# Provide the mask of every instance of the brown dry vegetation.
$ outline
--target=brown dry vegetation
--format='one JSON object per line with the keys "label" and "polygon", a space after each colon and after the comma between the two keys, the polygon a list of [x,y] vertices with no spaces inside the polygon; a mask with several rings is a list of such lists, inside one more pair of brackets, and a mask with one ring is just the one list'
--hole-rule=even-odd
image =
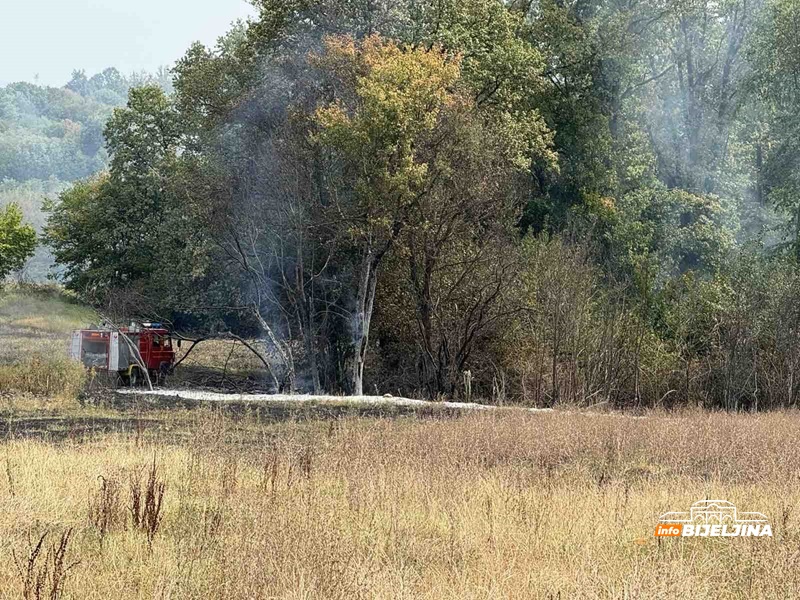
{"label": "brown dry vegetation", "polygon": [[[169,384],[174,387],[211,387],[234,391],[263,390],[269,388],[271,379],[268,372],[258,357],[239,340],[207,339],[192,347],[192,342],[182,343],[182,347],[176,350],[178,359],[189,353],[170,378]],[[263,352],[263,345],[250,339],[250,344]]]}
{"label": "brown dry vegetation", "polygon": [[[183,367],[192,367],[225,369],[226,365],[229,373],[242,374],[253,372],[261,372],[265,370],[263,364],[253,352],[246,348],[242,343],[235,340],[218,340],[210,339],[197,344],[183,363]],[[188,342],[178,353],[179,358],[190,346]]]}
{"label": "brown dry vegetation", "polygon": [[[644,418],[577,413],[468,415],[457,419],[349,419],[265,425],[247,417],[235,420],[200,409],[175,422],[190,435],[179,442],[162,430],[85,438],[81,443],[9,439],[1,447],[0,499],[0,597],[18,598],[25,584],[11,556],[24,557],[46,531],[42,553],[56,553],[63,533],[72,530],[61,573],[65,598],[530,598],[534,597],[695,598],[797,597],[800,532],[796,511],[800,465],[793,442],[800,415],[790,412],[754,416],[704,413],[652,414]],[[775,538],[656,540],[652,535],[658,515],[706,497],[725,497],[744,509],[764,512],[772,520]],[[132,516],[132,490],[138,491],[140,516],[149,502],[155,530]]]}

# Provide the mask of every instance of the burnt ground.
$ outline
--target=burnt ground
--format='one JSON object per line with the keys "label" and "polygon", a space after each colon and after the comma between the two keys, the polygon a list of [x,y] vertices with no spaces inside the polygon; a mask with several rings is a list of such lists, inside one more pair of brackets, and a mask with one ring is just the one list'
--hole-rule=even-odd
{"label": "burnt ground", "polygon": [[168,386],[194,389],[209,390],[219,392],[244,393],[251,393],[255,392],[272,393],[277,392],[264,371],[247,372],[243,373],[233,372],[222,369],[196,365],[184,365],[177,368],[175,373],[169,377]]}
{"label": "burnt ground", "polygon": [[[214,402],[188,399],[176,396],[159,396],[139,394],[112,394],[106,394],[101,403],[117,410],[149,412],[180,409],[185,410],[204,409],[218,412],[234,419],[248,417],[260,423],[274,423],[288,421],[324,420],[339,419],[351,417],[388,418],[408,416],[427,417],[443,417],[460,415],[460,410],[434,406],[429,407],[369,405],[318,403],[260,402],[229,400],[222,402]],[[222,392],[217,388],[209,391]]]}
{"label": "burnt ground", "polygon": [[174,396],[157,396],[134,394],[120,394],[105,386],[86,391],[81,398],[82,409],[52,410],[44,414],[40,412],[0,411],[0,439],[35,439],[57,442],[83,442],[95,440],[110,434],[123,434],[138,438],[157,438],[159,442],[178,443],[192,439],[200,415],[222,415],[228,419],[238,438],[246,442],[248,427],[253,435],[253,442],[263,443],[264,429],[249,426],[288,423],[332,422],[346,418],[453,418],[463,412],[445,407],[384,406],[303,402],[295,404],[284,402],[279,403],[242,401],[213,402],[185,399]]}

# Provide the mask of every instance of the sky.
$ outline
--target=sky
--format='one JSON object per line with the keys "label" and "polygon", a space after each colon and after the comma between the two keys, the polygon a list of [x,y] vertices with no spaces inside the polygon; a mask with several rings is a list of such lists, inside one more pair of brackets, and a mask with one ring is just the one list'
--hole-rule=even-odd
{"label": "sky", "polygon": [[0,0],[0,85],[18,81],[38,82],[43,85],[64,86],[69,80],[74,69],[84,69],[89,77],[108,67],[115,67],[125,74],[140,70],[154,71],[160,66],[170,66],[183,55],[190,44],[197,40],[210,45],[237,19],[253,15],[255,10],[244,0]]}

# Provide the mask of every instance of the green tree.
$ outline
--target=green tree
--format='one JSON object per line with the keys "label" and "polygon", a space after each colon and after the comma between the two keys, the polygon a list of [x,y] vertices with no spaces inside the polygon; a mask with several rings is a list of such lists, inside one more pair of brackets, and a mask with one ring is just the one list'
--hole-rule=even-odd
{"label": "green tree", "polygon": [[353,351],[351,371],[352,393],[361,396],[371,322],[380,266],[419,208],[422,198],[429,192],[432,181],[432,165],[420,156],[420,148],[432,143],[435,130],[443,112],[461,101],[452,91],[460,75],[459,59],[449,57],[439,49],[405,49],[374,36],[357,43],[351,38],[329,38],[319,64],[330,74],[334,88],[340,90],[334,101],[316,111],[314,118],[320,129],[315,139],[324,146],[333,149],[344,163],[343,175],[346,179],[343,185],[355,191],[352,201],[341,207],[357,258],[353,318]]}
{"label": "green tree", "polygon": [[[516,175],[529,170],[532,159],[552,168],[555,163],[548,130],[534,112],[515,116],[486,107],[469,74],[463,75],[460,55],[450,56],[440,47],[405,48],[373,36],[358,43],[350,38],[329,38],[321,63],[331,75],[337,98],[316,111],[314,119],[321,129],[315,137],[325,148],[334,150],[333,160],[343,165],[340,186],[355,192],[350,201],[340,202],[336,209],[346,217],[347,231],[357,259],[353,330],[354,358],[352,377],[354,393],[361,393],[370,326],[380,271],[388,253],[407,253],[409,260],[409,283],[414,286],[427,388],[433,393],[451,393],[480,330],[490,318],[488,311],[498,296],[509,270],[492,243],[517,215],[519,204],[514,188]],[[439,310],[442,296],[451,298],[446,307],[454,310],[457,297],[473,309],[469,316],[457,310],[446,315]],[[471,333],[457,342],[448,333],[461,325]],[[472,280],[482,271],[491,285]],[[460,296],[472,284],[471,298]]]}
{"label": "green tree", "polygon": [[165,180],[176,150],[178,135],[173,109],[161,90],[153,87],[132,90],[127,108],[116,109],[105,130],[108,149],[112,156],[110,172],[92,180],[80,183],[62,194],[59,203],[51,205],[52,215],[46,231],[47,240],[53,248],[56,260],[65,267],[69,286],[81,291],[94,301],[103,301],[107,293],[136,281],[145,281],[165,265],[157,260],[167,240],[165,226],[175,206],[165,186]]}
{"label": "green tree", "polygon": [[23,215],[18,205],[11,203],[0,211],[0,283],[11,272],[21,269],[27,260],[33,253],[36,247],[36,233],[31,226],[23,223]]}
{"label": "green tree", "polygon": [[158,87],[149,86],[131,90],[128,105],[115,111],[106,128],[105,135],[111,159],[110,170],[96,177],[76,184],[61,194],[59,201],[48,205],[51,214],[44,233],[58,263],[64,266],[66,285],[90,300],[121,312],[126,308],[141,314],[151,313],[169,315],[180,313],[178,306],[192,304],[192,290],[203,289],[211,294],[212,285],[207,282],[198,283],[209,274],[204,232],[197,229],[191,213],[178,200],[172,184],[177,176],[176,154],[181,133],[172,103]]}

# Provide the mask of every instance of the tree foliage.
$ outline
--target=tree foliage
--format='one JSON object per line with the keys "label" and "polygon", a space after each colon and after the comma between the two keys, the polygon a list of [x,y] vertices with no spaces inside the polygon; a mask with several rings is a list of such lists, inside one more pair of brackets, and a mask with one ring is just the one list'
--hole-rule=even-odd
{"label": "tree foliage", "polygon": [[[227,328],[261,338],[272,366],[272,386],[361,393],[377,387],[410,394],[511,397],[539,404],[573,403],[664,404],[682,401],[737,408],[795,403],[796,355],[783,332],[794,331],[800,205],[798,184],[796,6],[789,0],[581,2],[422,1],[256,0],[257,17],[236,25],[211,48],[195,43],[174,67],[174,94],[142,85],[109,117],[100,151],[97,130],[63,128],[87,150],[109,153],[109,171],[74,185],[53,206],[47,234],[68,285],[93,301],[145,316],[155,313],[197,329]],[[77,72],[68,90],[96,100],[125,85],[111,72],[89,79]]]}
{"label": "tree foliage", "polygon": [[24,266],[25,262],[34,252],[36,245],[36,235],[34,229],[29,225],[23,223],[22,210],[13,202],[0,211],[0,283],[10,273],[20,269]]}

